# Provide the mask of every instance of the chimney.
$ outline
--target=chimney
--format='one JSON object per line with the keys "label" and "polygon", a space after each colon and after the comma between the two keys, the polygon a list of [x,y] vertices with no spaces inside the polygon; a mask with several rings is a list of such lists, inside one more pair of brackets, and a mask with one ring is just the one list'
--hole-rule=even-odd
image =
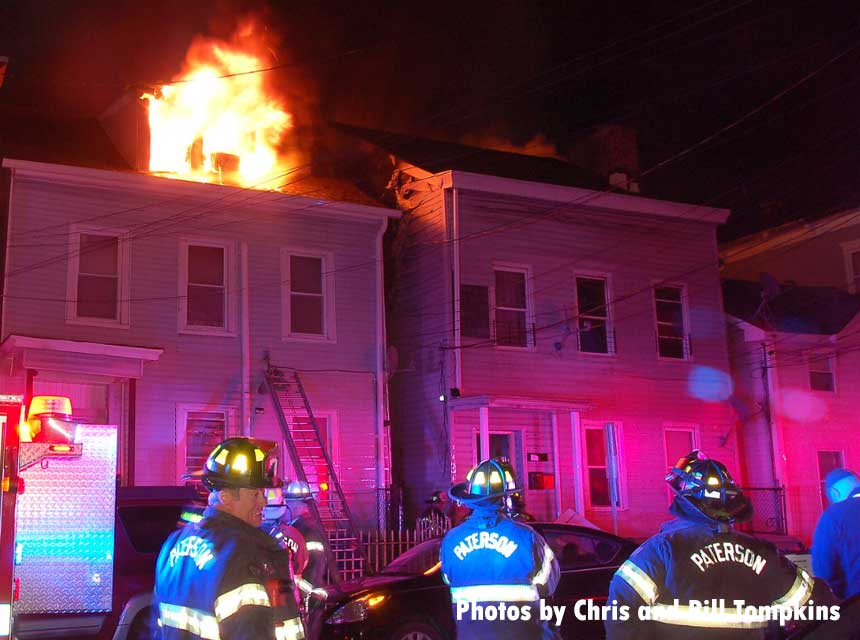
{"label": "chimney", "polygon": [[145,101],[140,99],[141,90],[137,87],[128,90],[99,116],[99,122],[119,152],[131,168],[138,171],[146,172],[149,168],[149,153],[150,143],[147,105]]}
{"label": "chimney", "polygon": [[573,143],[568,152],[571,162],[603,177],[614,187],[633,193],[639,193],[639,159],[638,130],[634,127],[617,123],[598,125],[588,136]]}

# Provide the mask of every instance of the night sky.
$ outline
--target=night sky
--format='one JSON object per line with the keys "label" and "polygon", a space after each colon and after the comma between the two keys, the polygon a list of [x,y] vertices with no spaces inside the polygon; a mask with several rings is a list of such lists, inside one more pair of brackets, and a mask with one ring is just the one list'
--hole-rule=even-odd
{"label": "night sky", "polygon": [[169,79],[180,70],[186,49],[194,35],[229,36],[238,17],[253,11],[262,17],[276,43],[271,50],[271,80],[281,88],[300,124],[319,117],[362,126],[458,141],[501,140],[524,146],[540,135],[565,156],[574,142],[602,123],[620,123],[639,129],[643,190],[649,195],[731,208],[734,213],[721,235],[726,238],[799,217],[812,217],[860,202],[860,6],[848,1],[735,1],[463,2],[412,3],[397,1],[356,2],[299,0],[284,2],[201,1],[5,0],[0,6],[0,54],[11,58],[0,104],[29,105],[61,113],[98,114],[130,88]]}

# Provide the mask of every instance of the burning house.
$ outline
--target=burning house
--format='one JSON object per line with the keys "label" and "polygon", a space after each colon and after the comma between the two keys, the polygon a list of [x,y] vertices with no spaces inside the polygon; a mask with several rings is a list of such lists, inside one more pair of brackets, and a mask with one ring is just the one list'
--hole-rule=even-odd
{"label": "burning house", "polygon": [[127,485],[181,484],[186,473],[199,467],[215,443],[228,435],[244,434],[279,442],[288,477],[306,477],[333,518],[352,517],[350,526],[373,527],[381,516],[380,502],[388,487],[390,468],[385,400],[382,238],[389,220],[400,216],[346,182],[312,176],[307,161],[295,155],[290,108],[265,84],[265,61],[257,56],[253,34],[244,27],[232,42],[199,39],[192,45],[185,70],[168,85],[145,88],[115,104],[100,121],[118,150],[102,156],[84,146],[97,136],[81,136],[76,154],[69,143],[73,129],[59,131],[52,145],[6,146],[3,160],[6,245],[3,291],[0,393],[69,395],[80,418],[121,425],[118,480]]}

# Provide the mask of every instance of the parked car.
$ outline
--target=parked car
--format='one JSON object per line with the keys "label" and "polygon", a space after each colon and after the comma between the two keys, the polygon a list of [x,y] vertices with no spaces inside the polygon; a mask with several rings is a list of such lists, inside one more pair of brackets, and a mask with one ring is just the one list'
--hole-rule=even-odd
{"label": "parked car", "polygon": [[[322,639],[337,640],[377,638],[381,640],[445,640],[456,637],[449,590],[442,580],[439,562],[440,537],[420,544],[399,556],[376,575],[341,584],[339,589],[332,589],[325,611]],[[582,622],[575,619],[573,608],[578,599],[592,599],[597,606],[605,604],[612,575],[636,547],[634,543],[596,529],[556,523],[530,523],[546,539],[560,563],[561,578],[551,604],[567,606],[561,631],[566,638],[595,638],[603,636],[603,621]]]}
{"label": "parked car", "polygon": [[18,616],[15,621],[15,636],[21,640],[32,640],[46,638],[95,638],[99,640],[150,640],[153,636],[151,608],[155,564],[158,553],[165,539],[179,524],[183,511],[201,512],[203,507],[195,490],[184,487],[120,487],[117,494],[114,545],[114,565],[112,611],[102,614],[43,614]]}

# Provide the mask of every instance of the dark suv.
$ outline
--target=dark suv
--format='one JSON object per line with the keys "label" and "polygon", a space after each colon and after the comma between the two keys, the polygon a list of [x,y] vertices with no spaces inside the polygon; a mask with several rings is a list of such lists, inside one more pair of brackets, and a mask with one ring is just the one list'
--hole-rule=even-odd
{"label": "dark suv", "polygon": [[151,609],[155,562],[159,551],[165,539],[179,525],[183,511],[201,513],[204,505],[195,491],[184,487],[167,486],[163,487],[122,487],[118,489],[116,507],[114,570],[112,612],[100,614],[46,614],[18,616],[15,621],[15,636],[22,640],[48,638],[96,638],[100,640],[148,640],[153,637]]}

